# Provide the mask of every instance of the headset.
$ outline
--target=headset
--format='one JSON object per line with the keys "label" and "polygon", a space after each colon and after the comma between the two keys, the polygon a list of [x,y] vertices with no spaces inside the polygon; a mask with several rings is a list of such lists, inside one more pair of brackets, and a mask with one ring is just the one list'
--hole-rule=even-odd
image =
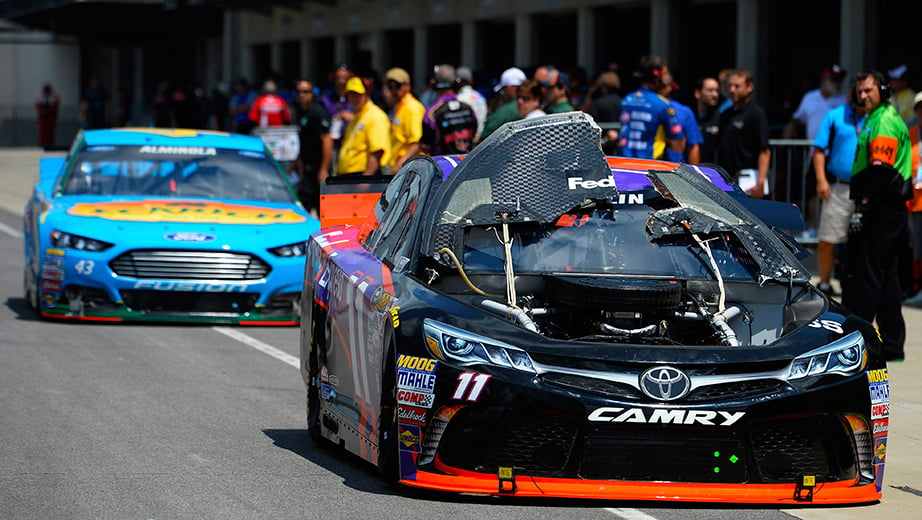
{"label": "headset", "polygon": [[873,69],[870,69],[861,73],[856,76],[856,84],[859,79],[864,79],[868,77],[872,77],[877,85],[878,87],[881,102],[885,102],[889,100],[891,96],[891,89],[887,78],[880,72]]}
{"label": "headset", "polygon": [[666,84],[662,76],[664,68],[668,66],[665,60],[658,56],[648,55],[641,58],[638,72],[641,82],[646,83],[653,83],[656,89],[662,89]]}
{"label": "headset", "polygon": [[331,85],[334,83],[334,78],[335,72],[342,70],[349,71],[351,75],[351,70],[347,63],[339,63],[334,67],[332,71],[329,72],[327,77],[328,81]]}

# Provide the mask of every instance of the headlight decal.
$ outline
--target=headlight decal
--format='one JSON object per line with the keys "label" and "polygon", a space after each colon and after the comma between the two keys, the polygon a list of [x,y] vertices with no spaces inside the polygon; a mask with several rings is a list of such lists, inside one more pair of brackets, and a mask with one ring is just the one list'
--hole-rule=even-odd
{"label": "headlight decal", "polygon": [[268,249],[269,252],[275,256],[284,258],[293,257],[302,257],[306,255],[307,247],[308,242],[298,242]]}
{"label": "headlight decal", "polygon": [[867,364],[867,353],[864,339],[860,332],[855,331],[829,344],[796,357],[789,366],[786,379],[790,381],[810,377],[832,374],[850,375],[864,369]]}
{"label": "headlight decal", "polygon": [[525,351],[519,348],[496,340],[471,333],[431,319],[424,319],[424,326],[425,339],[427,347],[434,357],[444,360],[451,360],[464,365],[472,365],[483,364],[508,368],[531,373],[536,373],[537,371],[531,359]]}
{"label": "headlight decal", "polygon": [[57,230],[51,231],[51,243],[55,248],[64,249],[71,249],[96,252],[101,252],[111,248],[114,244],[98,240]]}

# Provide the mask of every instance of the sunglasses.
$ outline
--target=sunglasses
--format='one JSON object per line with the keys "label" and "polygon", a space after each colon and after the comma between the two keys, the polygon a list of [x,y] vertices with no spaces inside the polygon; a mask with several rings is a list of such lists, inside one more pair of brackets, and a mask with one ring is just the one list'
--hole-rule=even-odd
{"label": "sunglasses", "polygon": [[386,86],[388,89],[395,90],[399,89],[402,85],[402,84],[392,80],[388,80],[386,83]]}
{"label": "sunglasses", "polygon": [[313,91],[309,89],[299,89],[298,92],[299,94],[303,94],[312,93]]}
{"label": "sunglasses", "polygon": [[518,96],[517,99],[518,101],[523,102],[528,102],[533,100],[534,98],[530,96]]}

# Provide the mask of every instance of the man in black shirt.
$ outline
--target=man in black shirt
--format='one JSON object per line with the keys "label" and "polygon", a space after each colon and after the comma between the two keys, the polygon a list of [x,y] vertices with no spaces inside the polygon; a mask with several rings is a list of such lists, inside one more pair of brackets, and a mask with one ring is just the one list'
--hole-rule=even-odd
{"label": "man in black shirt", "polygon": [[762,198],[765,194],[771,153],[769,146],[768,121],[762,108],[752,100],[753,81],[751,73],[744,69],[736,69],[729,74],[729,93],[734,105],[720,114],[717,163],[728,171],[734,181],[749,180],[747,184],[740,183],[753,198]]}
{"label": "man in black shirt", "polygon": [[297,101],[294,113],[293,122],[299,127],[300,143],[299,157],[288,169],[301,178],[297,186],[299,198],[307,210],[319,212],[319,186],[329,174],[333,145],[333,141],[330,131],[330,116],[324,107],[315,100],[316,94],[310,81],[302,78],[297,84]]}
{"label": "man in black shirt", "polygon": [[712,77],[706,77],[698,80],[694,90],[694,94],[696,101],[696,118],[703,141],[700,146],[700,163],[715,163],[719,131],[719,113],[718,109],[720,94],[718,80]]}

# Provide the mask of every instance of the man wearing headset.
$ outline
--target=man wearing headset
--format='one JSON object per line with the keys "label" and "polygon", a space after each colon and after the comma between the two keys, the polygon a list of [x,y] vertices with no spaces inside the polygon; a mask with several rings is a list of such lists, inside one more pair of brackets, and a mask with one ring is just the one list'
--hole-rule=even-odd
{"label": "man wearing headset", "polygon": [[666,147],[681,154],[685,151],[686,137],[684,131],[669,100],[658,94],[663,87],[672,83],[672,77],[665,60],[657,56],[647,55],[640,59],[639,70],[641,84],[640,88],[623,99],[621,109],[620,154],[627,157],[654,159],[664,158]]}
{"label": "man wearing headset", "polygon": [[850,186],[850,197],[856,202],[847,247],[846,275],[843,290],[843,304],[858,315],[869,321],[876,321],[883,344],[884,357],[889,361],[903,360],[906,331],[901,311],[900,256],[906,254],[909,242],[908,215],[905,203],[912,197],[911,176],[911,147],[907,127],[897,111],[889,102],[889,89],[882,74],[871,70],[858,74],[855,88],[858,102],[869,113],[859,133]]}

